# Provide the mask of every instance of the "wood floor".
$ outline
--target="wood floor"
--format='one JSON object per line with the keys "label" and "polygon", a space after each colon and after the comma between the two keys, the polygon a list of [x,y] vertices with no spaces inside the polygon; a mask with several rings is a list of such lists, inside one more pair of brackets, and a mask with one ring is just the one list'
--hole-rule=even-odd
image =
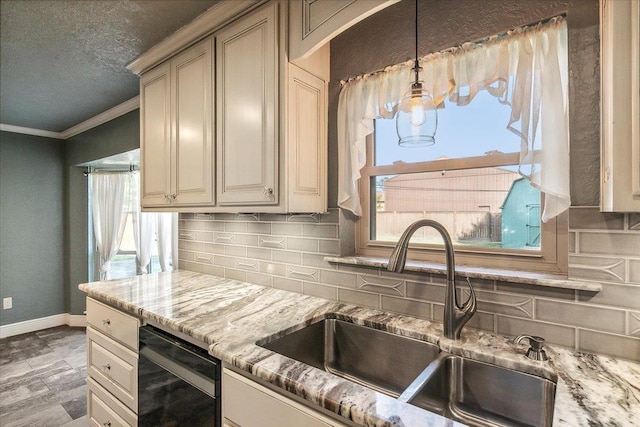
{"label": "wood floor", "polygon": [[25,426],[68,427],[87,426],[86,407],[86,336],[85,329],[63,326],[7,338],[0,340],[0,423],[1,427]]}

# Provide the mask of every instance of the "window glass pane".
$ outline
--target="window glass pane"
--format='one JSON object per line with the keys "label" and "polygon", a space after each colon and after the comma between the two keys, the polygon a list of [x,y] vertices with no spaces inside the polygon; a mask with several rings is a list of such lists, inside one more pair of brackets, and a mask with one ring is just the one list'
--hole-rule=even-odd
{"label": "window glass pane", "polygon": [[511,112],[509,106],[500,103],[499,99],[482,90],[478,93],[470,104],[461,107],[446,100],[445,108],[438,110],[438,125],[435,137],[436,142],[433,146],[414,148],[398,147],[395,120],[380,119],[375,121],[375,165],[390,165],[399,161],[407,163],[429,161],[443,158],[455,158],[483,156],[489,153],[501,152],[505,153],[520,152],[520,138],[506,128]]}
{"label": "window glass pane", "polygon": [[111,262],[110,275],[111,279],[117,279],[131,277],[136,276],[137,273],[136,268],[136,257],[135,253],[131,254],[126,254],[118,253]]}
{"label": "window glass pane", "polygon": [[[375,187],[375,198],[372,196],[371,235],[372,240],[396,242],[408,225],[419,219],[431,219],[442,223],[448,230],[455,245],[489,248],[529,249],[540,250],[540,192],[518,175],[515,167],[472,168],[463,170],[415,173],[372,177],[372,183]],[[424,227],[412,237],[412,243],[442,244],[439,233]]]}

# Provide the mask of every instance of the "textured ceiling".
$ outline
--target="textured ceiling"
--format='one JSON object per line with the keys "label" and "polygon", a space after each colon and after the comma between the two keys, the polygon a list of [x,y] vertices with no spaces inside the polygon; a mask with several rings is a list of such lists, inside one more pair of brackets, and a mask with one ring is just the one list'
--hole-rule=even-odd
{"label": "textured ceiling", "polygon": [[0,123],[57,132],[63,131],[127,100],[138,94],[138,77],[127,70],[124,65],[205,11],[220,0],[0,0]]}

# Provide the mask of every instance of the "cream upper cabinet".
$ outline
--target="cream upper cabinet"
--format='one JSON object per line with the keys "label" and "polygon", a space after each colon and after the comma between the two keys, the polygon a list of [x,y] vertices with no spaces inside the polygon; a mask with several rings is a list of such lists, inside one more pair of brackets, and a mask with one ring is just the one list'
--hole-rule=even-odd
{"label": "cream upper cabinet", "polygon": [[171,168],[170,83],[170,68],[168,63],[159,66],[141,77],[140,84],[140,133],[141,155],[141,206],[162,206],[171,203],[166,195],[171,194],[171,177],[169,172]]}
{"label": "cream upper cabinet", "polygon": [[279,203],[278,172],[278,91],[277,4],[273,3],[228,26],[216,35],[216,47],[217,111],[216,115],[217,137],[217,197],[220,205],[275,205]]}
{"label": "cream upper cabinet", "polygon": [[142,157],[141,172],[142,198],[142,207],[204,205],[213,204],[213,145],[212,122],[213,109],[212,100],[212,39],[208,38],[142,76],[141,81],[141,146]]}
{"label": "cream upper cabinet", "polygon": [[[247,212],[304,213],[325,212],[327,207],[327,83],[329,79],[329,45],[324,45],[294,65],[287,61],[288,1],[274,0],[217,29],[207,38],[144,73],[141,78],[141,134],[142,206],[149,210],[170,210],[184,212]],[[135,63],[150,62],[142,56]],[[234,7],[232,0],[219,3]],[[204,21],[196,20],[194,25],[201,25]],[[152,48],[154,61],[158,53]]]}
{"label": "cream upper cabinet", "polygon": [[295,63],[299,60],[307,57],[340,33],[369,16],[401,0],[290,0],[289,5],[290,10],[289,17],[289,60]]}
{"label": "cream upper cabinet", "polygon": [[601,0],[601,155],[601,210],[609,212],[640,212],[640,17],[640,2],[633,0]]}
{"label": "cream upper cabinet", "polygon": [[325,212],[327,208],[326,186],[327,182],[327,146],[326,142],[327,122],[327,95],[326,82],[299,68],[294,65],[290,65],[288,71],[288,100],[287,149],[288,175],[287,179],[288,187],[288,211],[293,212]]}
{"label": "cream upper cabinet", "polygon": [[175,190],[172,196],[172,203],[180,205],[191,204],[209,204],[213,202],[213,145],[212,122],[213,116],[212,93],[212,48],[213,40],[209,38],[180,54],[171,61],[171,100],[174,107],[172,111],[172,150],[174,154],[174,160],[171,171],[175,181],[174,186]]}

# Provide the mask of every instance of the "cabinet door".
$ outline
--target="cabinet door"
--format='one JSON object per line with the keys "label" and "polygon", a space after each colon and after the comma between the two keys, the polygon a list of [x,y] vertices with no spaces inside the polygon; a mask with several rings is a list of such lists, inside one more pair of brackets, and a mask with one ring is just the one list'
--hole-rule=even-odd
{"label": "cabinet door", "polygon": [[133,411],[137,412],[138,402],[138,354],[130,350],[90,327],[87,330],[87,374]]}
{"label": "cabinet door", "polygon": [[327,141],[326,134],[327,120],[326,95],[325,82],[294,65],[290,65],[288,83],[288,139],[287,143],[288,181],[288,212],[325,212],[327,207],[326,191],[327,169],[326,161],[327,155]]}
{"label": "cabinet door", "polygon": [[140,84],[140,124],[141,162],[141,203],[143,207],[154,206],[162,206],[170,203],[169,194],[171,194],[171,178],[170,174],[171,162],[170,113],[170,68],[168,63],[159,66],[141,77]]}
{"label": "cabinet door", "polygon": [[278,109],[278,63],[277,58],[276,3],[259,10],[224,29],[216,36],[217,162],[217,198],[219,205],[274,205],[278,203],[278,129],[276,113]]}
{"label": "cabinet door", "polygon": [[90,377],[87,380],[87,419],[89,427],[103,427],[107,426],[116,427],[133,427],[137,426],[137,416],[109,393]]}
{"label": "cabinet door", "polygon": [[601,1],[601,110],[601,210],[608,212],[640,212],[640,119],[640,36],[640,3],[636,1]]}
{"label": "cabinet door", "polygon": [[196,204],[209,204],[213,202],[213,180],[212,91],[212,39],[208,39],[187,50],[171,60],[171,97],[174,108],[172,112],[172,139],[174,158],[171,173],[175,181],[172,195],[173,205]]}
{"label": "cabinet door", "polygon": [[229,426],[248,427],[341,427],[345,425],[327,417],[301,404],[272,391],[232,371],[224,369],[222,383],[222,399],[224,424]]}

